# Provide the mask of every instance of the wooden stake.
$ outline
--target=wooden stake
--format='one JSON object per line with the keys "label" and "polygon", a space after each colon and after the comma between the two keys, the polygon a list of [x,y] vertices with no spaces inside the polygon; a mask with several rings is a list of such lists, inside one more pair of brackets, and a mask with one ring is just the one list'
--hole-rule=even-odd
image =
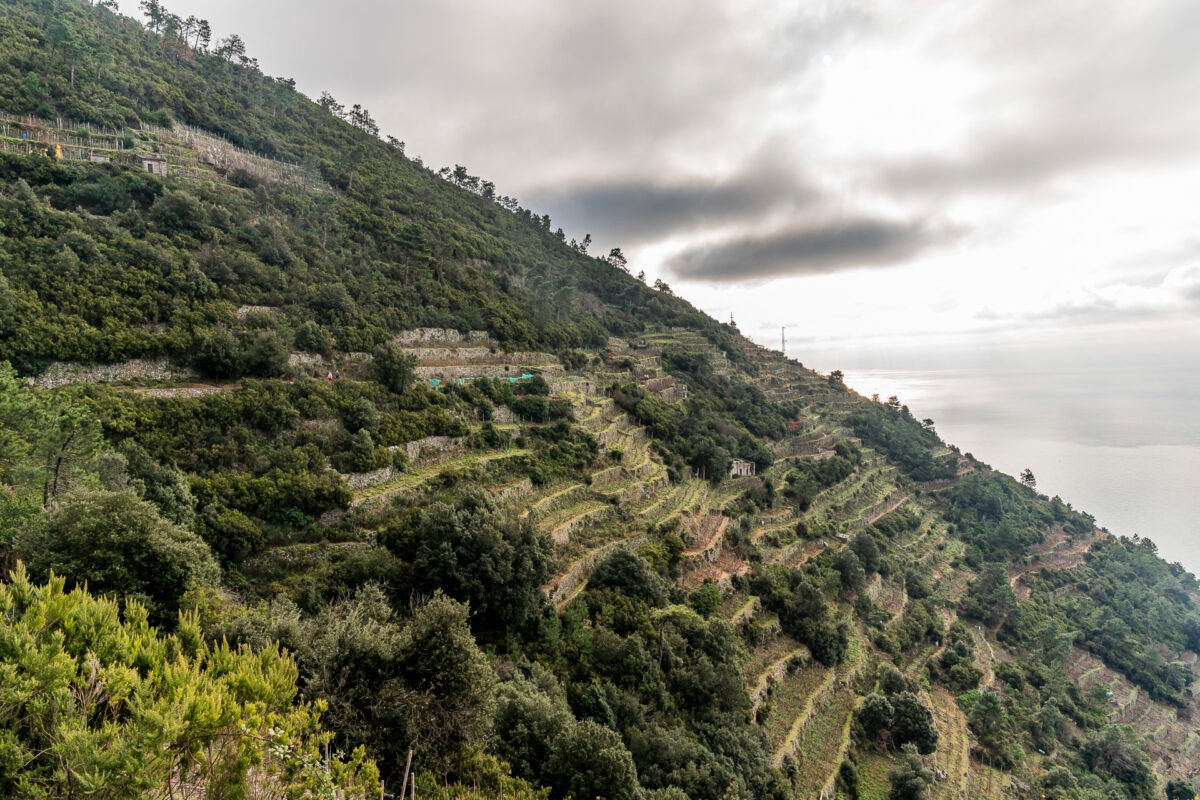
{"label": "wooden stake", "polygon": [[403,799],[408,788],[410,770],[413,754],[413,750],[410,748],[408,752],[406,764],[400,796],[401,800]]}

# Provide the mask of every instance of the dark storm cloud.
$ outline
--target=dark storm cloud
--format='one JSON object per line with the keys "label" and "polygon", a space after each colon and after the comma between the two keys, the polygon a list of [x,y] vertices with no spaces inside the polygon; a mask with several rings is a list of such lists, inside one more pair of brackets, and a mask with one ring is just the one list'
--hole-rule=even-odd
{"label": "dark storm cloud", "polygon": [[534,207],[554,209],[555,223],[572,230],[585,230],[602,239],[633,245],[708,226],[723,226],[755,220],[780,211],[794,211],[819,201],[819,193],[806,183],[779,170],[753,169],[722,180],[686,179],[631,179],[572,184],[561,188],[534,192],[528,197]]}
{"label": "dark storm cloud", "polygon": [[936,231],[924,224],[895,222],[876,219],[856,219],[838,221],[819,226],[796,228],[766,235],[754,234],[690,248],[675,256],[666,267],[678,278],[720,283],[820,274],[855,268],[891,265],[907,261],[926,248],[946,241],[954,235],[946,231]]}

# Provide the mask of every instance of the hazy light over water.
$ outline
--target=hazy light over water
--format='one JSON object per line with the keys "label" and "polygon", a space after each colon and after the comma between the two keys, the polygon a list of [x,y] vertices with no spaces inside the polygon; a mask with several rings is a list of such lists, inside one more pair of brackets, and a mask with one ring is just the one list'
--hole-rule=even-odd
{"label": "hazy light over water", "polygon": [[[1156,542],[1162,555],[1200,575],[1200,397],[1200,348],[1170,349],[1148,342],[1106,350],[1104,359],[1093,359],[1070,347],[1022,364],[1022,352],[994,351],[951,357],[936,367],[918,365],[927,359],[884,352],[817,355],[809,365],[824,371],[841,367],[850,386],[863,395],[898,396],[918,418],[931,417],[943,439],[1012,476],[1027,467],[1034,471],[1041,493],[1056,495],[1097,517],[1097,523],[1116,534],[1148,536]],[[877,368],[880,362],[891,363],[892,369]]]}

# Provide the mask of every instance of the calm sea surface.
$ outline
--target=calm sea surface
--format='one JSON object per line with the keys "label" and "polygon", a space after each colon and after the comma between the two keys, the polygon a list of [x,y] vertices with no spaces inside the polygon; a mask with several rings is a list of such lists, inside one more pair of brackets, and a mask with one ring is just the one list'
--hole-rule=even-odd
{"label": "calm sea surface", "polygon": [[820,353],[807,364],[823,371],[841,367],[848,384],[863,395],[898,396],[918,418],[932,417],[942,438],[1012,476],[1027,467],[1034,471],[1041,493],[1056,495],[1096,517],[1098,524],[1119,535],[1139,534],[1154,539],[1162,555],[1200,575],[1200,348],[1171,349],[1150,343],[1140,347],[1106,348],[1102,355],[1072,347],[1059,353],[1043,351],[1032,357],[1001,350],[942,358],[938,366],[908,366],[932,359],[899,353]]}

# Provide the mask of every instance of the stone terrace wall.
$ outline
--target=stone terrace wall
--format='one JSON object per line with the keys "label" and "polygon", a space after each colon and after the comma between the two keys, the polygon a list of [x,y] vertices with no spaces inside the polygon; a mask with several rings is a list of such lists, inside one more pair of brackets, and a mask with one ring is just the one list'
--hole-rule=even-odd
{"label": "stone terrace wall", "polygon": [[244,320],[251,315],[271,315],[278,314],[280,310],[277,306],[248,305],[244,305],[237,308],[235,312],[236,318],[240,320]]}
{"label": "stone terrace wall", "polygon": [[470,331],[465,334],[454,329],[436,328],[418,328],[412,330],[404,331],[397,335],[394,341],[401,345],[442,345],[468,343],[485,344],[490,343],[490,337],[486,331]]}
{"label": "stone terrace wall", "polygon": [[344,473],[343,477],[347,484],[354,490],[359,490],[396,480],[403,473],[392,467],[385,467],[364,473]]}
{"label": "stone terrace wall", "polygon": [[72,384],[112,383],[135,380],[154,381],[184,381],[197,379],[200,375],[190,368],[173,366],[166,357],[153,359],[138,359],[112,364],[83,364],[71,362],[54,362],[41,374],[26,381],[31,385],[45,389],[56,388]]}
{"label": "stone terrace wall", "polygon": [[499,503],[511,502],[524,497],[532,493],[533,489],[532,481],[528,478],[524,478],[512,484],[494,489],[492,489],[493,498]]}
{"label": "stone terrace wall", "polygon": [[570,377],[571,378],[553,379],[547,381],[549,387],[552,394],[566,394],[572,392],[578,392],[584,395],[592,395],[596,390],[594,383],[589,379]]}
{"label": "stone terrace wall", "polygon": [[417,366],[414,371],[415,375],[420,378],[435,378],[448,379],[490,377],[518,377],[522,371],[520,367],[504,364],[473,364],[471,365],[435,366]]}
{"label": "stone terrace wall", "polygon": [[492,413],[492,421],[496,424],[511,424],[520,422],[518,415],[506,406],[501,405],[493,408]]}
{"label": "stone terrace wall", "polygon": [[466,364],[488,359],[493,357],[494,352],[490,347],[469,345],[461,347],[439,346],[435,347],[404,347],[405,351],[416,357],[419,364]]}
{"label": "stone terrace wall", "polygon": [[424,464],[432,464],[463,452],[466,448],[466,437],[430,436],[401,445],[411,465]]}

